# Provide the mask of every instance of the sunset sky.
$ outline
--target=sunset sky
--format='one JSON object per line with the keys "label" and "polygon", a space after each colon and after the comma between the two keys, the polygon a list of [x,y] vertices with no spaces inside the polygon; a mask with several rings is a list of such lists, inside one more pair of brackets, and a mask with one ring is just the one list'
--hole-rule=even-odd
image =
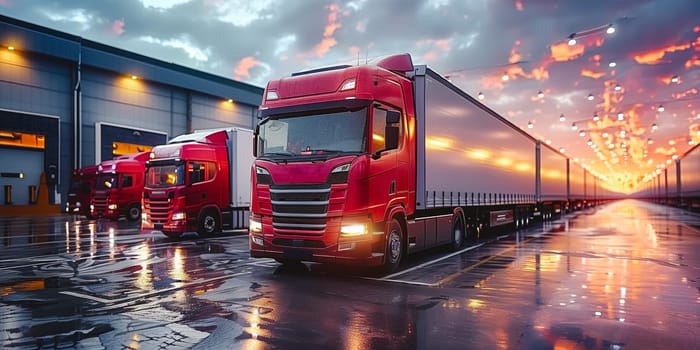
{"label": "sunset sky", "polygon": [[415,1],[393,0],[320,1],[158,0],[0,0],[1,14],[155,58],[264,87],[267,81],[314,67],[350,63],[355,64],[396,53],[410,52],[415,64],[427,64],[473,97],[483,93],[483,102],[532,135],[546,141],[608,182],[610,188],[628,192],[700,141],[700,0],[591,0],[583,1],[523,0]]}

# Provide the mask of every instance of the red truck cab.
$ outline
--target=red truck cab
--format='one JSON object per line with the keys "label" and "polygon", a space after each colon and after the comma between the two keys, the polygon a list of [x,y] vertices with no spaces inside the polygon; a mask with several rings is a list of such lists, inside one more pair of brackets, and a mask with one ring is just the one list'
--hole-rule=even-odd
{"label": "red truck cab", "polygon": [[142,229],[159,230],[169,237],[178,239],[184,232],[196,232],[201,235],[208,235],[227,227],[238,228],[236,222],[243,222],[247,225],[247,217],[250,200],[250,183],[249,179],[252,160],[252,130],[236,128],[197,131],[173,138],[168,144],[156,146],[152,149],[146,170],[146,181],[143,198],[144,214],[142,220]]}
{"label": "red truck cab", "polygon": [[91,218],[90,203],[93,193],[96,179],[98,166],[96,164],[73,170],[71,176],[71,181],[67,198],[65,211],[67,214],[82,215]]}
{"label": "red truck cab", "polygon": [[412,90],[411,80],[404,74],[414,69],[409,55],[402,55],[383,60],[376,65],[336,67],[272,81],[267,86],[261,108],[261,119],[256,132],[256,158],[253,171],[250,234],[250,252],[252,257],[271,257],[281,262],[294,261],[309,261],[360,266],[386,265],[388,271],[396,269],[404,248],[398,232],[400,221],[391,218],[412,215],[415,194],[413,174],[410,170],[414,157],[411,147],[414,138]]}
{"label": "red truck cab", "polygon": [[94,194],[91,202],[90,209],[92,217],[99,217],[114,220],[125,217],[130,221],[140,220],[142,211],[141,204],[144,182],[145,163],[149,155],[148,151],[135,154],[120,156],[112,160],[104,161],[99,164],[94,190]]}

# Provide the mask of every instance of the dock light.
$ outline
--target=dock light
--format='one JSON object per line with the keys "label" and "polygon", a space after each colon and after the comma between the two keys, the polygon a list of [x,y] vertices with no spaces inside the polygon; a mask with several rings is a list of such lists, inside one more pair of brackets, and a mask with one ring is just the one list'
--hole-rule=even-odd
{"label": "dock light", "polygon": [[607,35],[608,34],[612,34],[615,33],[616,29],[613,24],[610,24],[606,30]]}

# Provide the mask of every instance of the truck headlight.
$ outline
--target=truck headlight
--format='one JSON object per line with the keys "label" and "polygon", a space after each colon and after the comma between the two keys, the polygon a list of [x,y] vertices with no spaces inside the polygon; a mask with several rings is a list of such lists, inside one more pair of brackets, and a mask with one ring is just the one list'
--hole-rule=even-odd
{"label": "truck headlight", "polygon": [[118,206],[117,204],[109,204],[108,207],[109,210],[116,210]]}
{"label": "truck headlight", "polygon": [[183,212],[175,212],[177,213],[173,213],[172,218],[173,221],[178,220],[185,220],[186,218],[186,214]]}
{"label": "truck headlight", "polygon": [[368,233],[367,226],[366,224],[343,224],[340,229],[340,232],[342,236],[355,236],[364,235]]}
{"label": "truck headlight", "polygon": [[262,232],[262,223],[259,221],[251,218],[249,221],[249,229],[251,232],[255,232],[257,233]]}

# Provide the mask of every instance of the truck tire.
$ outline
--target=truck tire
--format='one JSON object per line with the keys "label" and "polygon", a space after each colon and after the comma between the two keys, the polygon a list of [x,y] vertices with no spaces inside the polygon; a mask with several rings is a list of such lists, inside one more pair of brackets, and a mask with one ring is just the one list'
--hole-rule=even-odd
{"label": "truck tire", "polygon": [[219,230],[219,220],[218,213],[213,210],[207,210],[201,215],[198,226],[198,233],[203,236],[211,235]]}
{"label": "truck tire", "polygon": [[384,263],[383,268],[383,272],[388,273],[392,273],[397,270],[401,261],[403,254],[403,236],[402,227],[396,219],[392,219],[389,225],[386,240],[386,246]]}
{"label": "truck tire", "polygon": [[140,205],[136,204],[132,204],[129,208],[127,212],[127,218],[128,220],[133,222],[141,219],[141,209]]}
{"label": "truck tire", "polygon": [[465,239],[465,228],[464,221],[461,214],[456,214],[453,219],[452,234],[452,240],[451,247],[453,251],[459,250],[463,246]]}

